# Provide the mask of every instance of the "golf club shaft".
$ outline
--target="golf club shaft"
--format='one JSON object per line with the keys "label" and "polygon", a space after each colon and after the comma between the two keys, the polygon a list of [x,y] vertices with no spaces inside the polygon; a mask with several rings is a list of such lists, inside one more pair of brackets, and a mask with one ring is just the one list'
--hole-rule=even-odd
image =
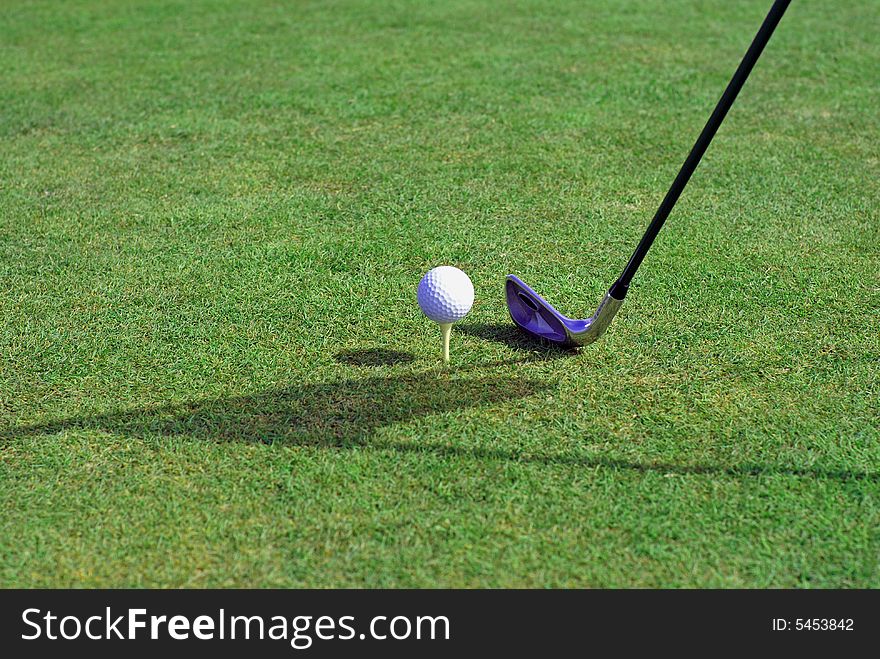
{"label": "golf club shaft", "polygon": [[776,0],[773,5],[735,73],[658,209],[651,223],[622,273],[610,290],[611,295],[617,299],[624,299],[631,280],[684,189],[758,59],[789,4],[791,0]]}

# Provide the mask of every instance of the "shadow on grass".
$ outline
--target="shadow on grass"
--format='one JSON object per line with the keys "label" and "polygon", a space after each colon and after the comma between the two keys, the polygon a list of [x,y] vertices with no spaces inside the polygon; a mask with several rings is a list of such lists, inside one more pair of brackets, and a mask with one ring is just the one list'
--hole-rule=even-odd
{"label": "shadow on grass", "polygon": [[415,358],[412,354],[400,351],[378,348],[371,349],[349,350],[340,352],[335,355],[334,359],[339,363],[355,366],[389,366],[412,362]]}
{"label": "shadow on grass", "polygon": [[69,419],[58,422],[0,430],[0,439],[54,433],[72,429],[92,429],[127,435],[156,434],[170,436],[177,435],[212,441],[279,442],[302,446],[341,446],[364,443],[368,436],[378,428],[434,414],[496,404],[529,396],[549,388],[545,383],[519,377],[483,376],[463,378],[447,372],[430,372],[421,374],[393,377],[374,377],[292,387],[251,395],[206,400]]}
{"label": "shadow on grass", "polygon": [[67,419],[62,421],[0,429],[0,440],[52,434],[73,429],[92,429],[126,436],[165,435],[212,441],[281,443],[292,446],[340,447],[368,447],[375,450],[432,455],[439,457],[518,462],[554,466],[567,465],[587,469],[606,469],[681,476],[708,475],[731,477],[789,476],[832,480],[880,482],[879,473],[817,467],[802,468],[783,465],[744,464],[740,465],[688,464],[637,461],[575,453],[559,454],[525,454],[512,450],[432,443],[395,441],[370,436],[379,428],[434,414],[501,404],[551,389],[544,383],[520,377],[481,376],[465,379],[452,372],[432,372],[398,377],[376,377],[286,388],[252,395],[198,401]]}
{"label": "shadow on grass", "polygon": [[880,474],[868,472],[818,467],[802,468],[784,465],[744,464],[738,465],[681,464],[660,462],[640,462],[601,456],[588,456],[573,454],[520,454],[514,451],[453,446],[413,444],[382,440],[370,444],[374,448],[410,453],[434,454],[442,457],[469,458],[484,460],[508,461],[553,466],[568,465],[588,469],[606,469],[618,471],[635,471],[643,474],[658,473],[668,476],[699,476],[703,475],[733,477],[787,476],[842,481],[863,481],[880,484]]}
{"label": "shadow on grass", "polygon": [[551,342],[542,340],[532,337],[516,327],[512,323],[495,323],[491,324],[481,323],[464,323],[456,325],[456,330],[461,332],[484,340],[501,343],[513,349],[542,355],[543,359],[553,359],[573,356],[578,354],[578,350],[574,348],[565,348]]}

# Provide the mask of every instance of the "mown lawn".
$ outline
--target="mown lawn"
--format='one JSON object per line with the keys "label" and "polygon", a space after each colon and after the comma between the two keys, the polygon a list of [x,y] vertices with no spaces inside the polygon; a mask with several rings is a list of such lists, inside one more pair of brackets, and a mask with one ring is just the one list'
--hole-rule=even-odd
{"label": "mown lawn", "polygon": [[[76,1],[4,2],[0,22],[0,586],[552,586],[880,587],[880,115],[880,8],[873,3],[800,0],[792,5],[642,269],[604,340],[574,354],[534,345],[512,329],[502,297],[503,277],[516,272],[571,316],[589,313],[621,269],[766,12],[770,1],[559,0],[406,2]],[[452,366],[441,367],[438,330],[418,312],[413,292],[424,271],[445,262],[466,270],[477,288],[475,308],[454,332]]]}

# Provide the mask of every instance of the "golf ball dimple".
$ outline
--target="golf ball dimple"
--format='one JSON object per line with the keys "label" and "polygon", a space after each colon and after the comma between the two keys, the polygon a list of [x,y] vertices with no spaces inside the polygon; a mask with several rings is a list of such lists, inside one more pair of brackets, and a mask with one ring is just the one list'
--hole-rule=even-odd
{"label": "golf ball dimple", "polygon": [[418,285],[417,298],[420,308],[427,317],[437,323],[454,323],[464,317],[471,309],[474,299],[474,289],[471,280],[462,270],[452,266],[438,266],[426,273]]}

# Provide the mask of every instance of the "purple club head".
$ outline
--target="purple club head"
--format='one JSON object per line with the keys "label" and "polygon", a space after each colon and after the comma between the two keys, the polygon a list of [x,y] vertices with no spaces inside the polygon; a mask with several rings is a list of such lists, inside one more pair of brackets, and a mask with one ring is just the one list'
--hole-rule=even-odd
{"label": "purple club head", "polygon": [[587,319],[572,319],[560,313],[534,290],[515,275],[508,275],[506,282],[506,291],[507,305],[512,319],[522,329],[532,335],[558,344],[580,346],[592,343],[604,333],[622,303],[622,299],[616,299],[608,292],[592,317]]}

